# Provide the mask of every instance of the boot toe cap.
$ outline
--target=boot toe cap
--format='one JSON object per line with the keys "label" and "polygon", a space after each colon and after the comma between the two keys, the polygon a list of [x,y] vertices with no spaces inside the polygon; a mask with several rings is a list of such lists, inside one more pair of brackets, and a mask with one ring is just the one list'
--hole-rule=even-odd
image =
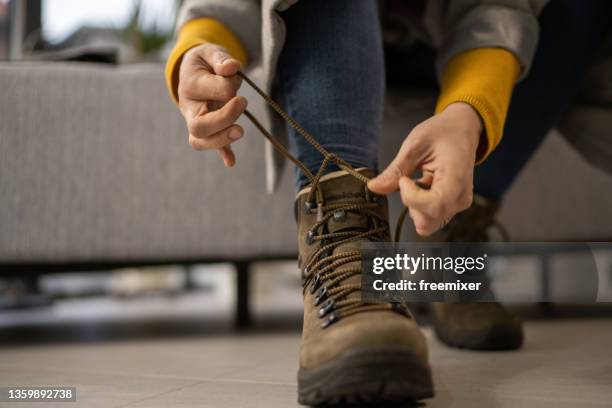
{"label": "boot toe cap", "polygon": [[447,306],[444,313],[436,318],[435,330],[438,337],[444,342],[455,347],[479,350],[512,350],[520,348],[524,341],[524,334],[520,318],[508,310],[497,304],[479,304],[456,305]]}
{"label": "boot toe cap", "polygon": [[393,312],[371,312],[354,315],[340,320],[332,325],[327,329],[322,330],[316,338],[304,339],[300,355],[300,362],[302,367],[311,367],[326,363],[348,351],[363,349],[403,349],[412,351],[417,359],[427,365],[427,348],[424,336],[414,320]]}

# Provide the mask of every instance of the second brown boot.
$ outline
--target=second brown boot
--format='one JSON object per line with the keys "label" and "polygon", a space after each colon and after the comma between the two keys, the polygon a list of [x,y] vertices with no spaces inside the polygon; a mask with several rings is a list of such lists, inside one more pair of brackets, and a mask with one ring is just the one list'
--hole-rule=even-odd
{"label": "second brown boot", "polygon": [[[478,350],[509,350],[521,348],[523,341],[523,335],[522,322],[518,316],[497,302],[481,302],[479,303],[433,303],[432,308],[435,332],[438,338],[445,343],[454,347]],[[496,224],[495,217],[499,207],[498,203],[476,195],[471,207],[455,216],[446,227],[427,239],[428,241],[445,242],[485,242],[489,240],[488,229]],[[501,232],[507,241],[507,234],[502,227]]]}

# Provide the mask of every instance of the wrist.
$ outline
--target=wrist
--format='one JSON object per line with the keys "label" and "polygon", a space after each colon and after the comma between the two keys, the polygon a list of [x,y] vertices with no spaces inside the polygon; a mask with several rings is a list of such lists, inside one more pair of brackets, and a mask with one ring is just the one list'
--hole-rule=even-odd
{"label": "wrist", "polygon": [[477,110],[469,104],[464,102],[455,102],[450,104],[446,107],[444,111],[453,114],[459,115],[461,118],[463,127],[472,133],[480,134],[483,130],[483,122]]}
{"label": "wrist", "polygon": [[484,125],[481,117],[477,110],[469,104],[464,102],[456,102],[448,105],[444,110],[444,112],[454,117],[456,122],[466,135],[468,140],[475,150],[478,146],[484,127]]}

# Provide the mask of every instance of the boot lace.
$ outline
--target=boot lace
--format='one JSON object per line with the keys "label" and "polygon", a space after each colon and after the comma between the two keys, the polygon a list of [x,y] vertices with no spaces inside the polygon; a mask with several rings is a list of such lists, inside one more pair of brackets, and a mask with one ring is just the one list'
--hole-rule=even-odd
{"label": "boot lace", "polygon": [[[361,251],[345,251],[333,253],[335,248],[351,242],[367,240],[374,241],[383,241],[389,238],[389,226],[386,220],[375,211],[380,205],[378,197],[367,190],[368,178],[359,172],[343,159],[328,151],[306,130],[248,77],[240,71],[238,75],[261,96],[268,105],[323,156],[323,162],[315,175],[267,130],[250,111],[245,110],[244,114],[277,150],[286,158],[292,162],[303,172],[310,182],[310,187],[305,204],[305,210],[309,212],[316,211],[317,217],[315,223],[307,233],[306,239],[309,246],[317,242],[320,246],[306,261],[302,273],[302,283],[303,291],[309,290],[314,296],[314,306],[320,306],[319,317],[325,319],[321,326],[325,328],[344,317],[362,312],[380,310],[392,310],[410,317],[408,309],[404,303],[372,303],[364,301],[360,296],[348,296],[361,290],[361,283],[344,283],[349,278],[363,273],[361,267],[342,267],[348,264],[361,261]],[[340,203],[326,204],[319,184],[326,168],[333,162],[336,166],[364,184],[366,202],[362,199]],[[365,216],[368,221],[368,228],[352,227],[332,232],[327,231],[326,225],[331,218],[340,220],[349,213]],[[404,208],[397,223],[395,235],[398,239],[407,209]]]}

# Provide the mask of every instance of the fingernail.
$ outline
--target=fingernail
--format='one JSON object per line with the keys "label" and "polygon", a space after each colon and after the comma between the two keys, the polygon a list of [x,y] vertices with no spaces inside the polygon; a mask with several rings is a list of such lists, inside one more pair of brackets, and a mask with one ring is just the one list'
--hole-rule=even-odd
{"label": "fingernail", "polygon": [[239,97],[239,99],[240,103],[244,110],[248,105],[248,101],[247,99],[243,97]]}
{"label": "fingernail", "polygon": [[226,55],[222,54],[218,54],[217,57],[217,64],[222,65],[227,61],[228,57]]}
{"label": "fingernail", "polygon": [[236,140],[242,137],[242,132],[238,129],[236,128],[232,128],[234,129],[231,129],[229,134],[229,138],[233,140]]}

